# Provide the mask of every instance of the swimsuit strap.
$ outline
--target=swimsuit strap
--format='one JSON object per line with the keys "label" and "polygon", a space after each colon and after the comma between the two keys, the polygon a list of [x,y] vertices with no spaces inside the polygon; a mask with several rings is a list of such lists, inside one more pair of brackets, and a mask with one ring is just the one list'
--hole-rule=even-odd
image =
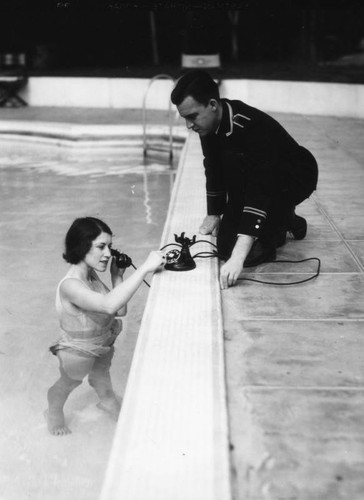
{"label": "swimsuit strap", "polygon": [[71,276],[66,276],[59,282],[58,287],[59,288],[64,281],[68,279],[74,279],[80,281],[87,286],[87,285],[84,281],[79,278]]}

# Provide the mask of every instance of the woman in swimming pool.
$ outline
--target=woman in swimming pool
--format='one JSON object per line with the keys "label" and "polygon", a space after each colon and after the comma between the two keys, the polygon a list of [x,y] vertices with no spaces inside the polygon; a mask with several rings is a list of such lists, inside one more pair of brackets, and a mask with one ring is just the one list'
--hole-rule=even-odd
{"label": "woman in swimming pool", "polygon": [[[165,262],[165,256],[159,251],[151,252],[144,263],[127,279],[123,280],[124,269],[118,268],[111,254],[112,242],[112,231],[102,220],[90,217],[76,219],[66,234],[64,259],[70,264],[69,270],[58,286],[56,294],[56,306],[62,332],[61,338],[49,348],[58,357],[60,365],[60,377],[48,391],[48,408],[46,415],[50,433],[58,436],[67,434],[71,432],[65,423],[63,409],[65,402],[72,391],[81,384],[84,377],[88,376],[89,383],[95,390],[100,400],[97,406],[110,414],[113,418],[117,419],[120,407],[113,390],[109,371],[114,352],[114,343],[122,328],[121,320],[115,318],[116,314],[125,316],[127,303],[137,290],[148,273],[158,271]],[[98,276],[96,272],[104,272],[111,257],[110,267],[112,290],[108,289]]]}

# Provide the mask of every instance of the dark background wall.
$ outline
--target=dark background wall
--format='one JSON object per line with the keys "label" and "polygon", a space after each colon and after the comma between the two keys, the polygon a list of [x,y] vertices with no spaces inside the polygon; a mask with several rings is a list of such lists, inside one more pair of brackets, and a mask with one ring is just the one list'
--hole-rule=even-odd
{"label": "dark background wall", "polygon": [[264,0],[233,2],[168,2],[125,2],[121,0],[27,0],[2,0],[0,11],[0,53],[22,51],[26,53],[29,71],[42,74],[58,72],[80,73],[89,71],[108,72],[132,72],[141,67],[149,68],[180,65],[181,53],[220,53],[225,68],[238,68],[242,63],[246,67],[255,63],[317,64],[333,61],[346,54],[360,53],[364,38],[364,8],[360,1],[320,0],[312,1]]}

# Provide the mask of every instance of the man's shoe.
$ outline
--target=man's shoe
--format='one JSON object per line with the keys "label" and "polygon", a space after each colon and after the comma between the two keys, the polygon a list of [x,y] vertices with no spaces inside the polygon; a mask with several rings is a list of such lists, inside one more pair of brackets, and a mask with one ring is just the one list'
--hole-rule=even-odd
{"label": "man's shoe", "polygon": [[307,224],[306,220],[302,217],[295,215],[293,221],[292,227],[289,230],[294,238],[294,239],[299,240],[304,239],[307,233]]}
{"label": "man's shoe", "polygon": [[250,267],[254,267],[266,262],[274,261],[276,257],[276,251],[274,245],[263,245],[260,240],[256,240],[253,245],[244,263],[244,268]]}

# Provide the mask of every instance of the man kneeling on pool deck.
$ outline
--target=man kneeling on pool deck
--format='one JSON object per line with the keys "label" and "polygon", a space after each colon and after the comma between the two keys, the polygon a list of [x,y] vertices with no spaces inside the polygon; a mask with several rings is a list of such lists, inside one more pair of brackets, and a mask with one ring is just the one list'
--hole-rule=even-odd
{"label": "man kneeling on pool deck", "polygon": [[218,86],[210,75],[202,70],[193,70],[180,77],[171,95],[172,103],[176,105],[180,116],[186,120],[187,128],[197,132],[200,137],[206,178],[207,214],[200,228],[200,233],[216,235],[219,255],[225,261],[220,270],[221,287],[226,288],[235,284],[244,267],[252,267],[276,258],[276,248],[285,244],[287,230],[297,239],[302,239],[306,236],[307,224],[305,219],[295,214],[295,207],[310,196],[316,188],[318,176],[318,167],[315,159],[309,151],[298,144],[278,122],[267,114],[240,101],[220,98]]}
{"label": "man kneeling on pool deck", "polygon": [[[65,277],[59,283],[56,294],[56,306],[62,332],[61,338],[50,347],[51,352],[57,356],[59,361],[60,377],[48,391],[48,408],[46,416],[50,433],[59,436],[71,433],[65,422],[63,408],[70,393],[81,384],[87,375],[89,383],[95,390],[100,400],[97,406],[108,413],[116,420],[121,408],[113,390],[110,375],[110,368],[114,352],[114,343],[122,328],[121,320],[116,318],[117,313],[123,317],[126,313],[126,305],[142,283],[147,274],[160,270],[165,262],[165,256],[159,251],[151,252],[144,263],[127,279],[123,280],[124,268],[117,267],[115,257],[111,257],[112,243],[112,233],[109,227],[101,220],[91,217],[87,217],[74,220],[66,235],[64,259],[71,265]],[[108,289],[96,273],[106,271],[110,258],[112,263],[110,267],[112,290]]]}

